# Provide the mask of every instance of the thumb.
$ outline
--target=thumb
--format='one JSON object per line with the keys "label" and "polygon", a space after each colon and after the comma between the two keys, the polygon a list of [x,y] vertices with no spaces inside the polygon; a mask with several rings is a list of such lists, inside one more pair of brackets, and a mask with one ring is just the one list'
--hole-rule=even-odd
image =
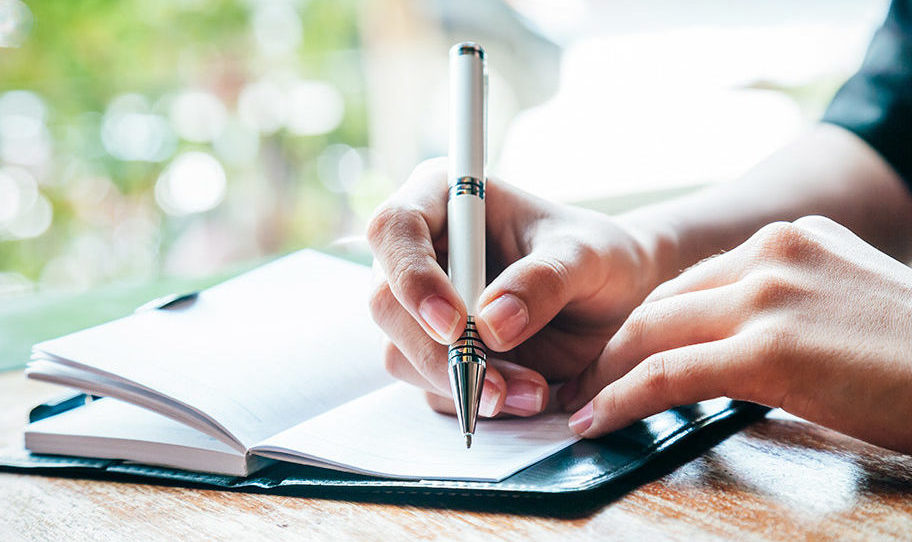
{"label": "thumb", "polygon": [[482,339],[487,346],[496,351],[504,351],[512,349],[536,333],[570,302],[579,297],[585,291],[591,290],[591,276],[598,262],[598,257],[594,250],[564,247],[559,251],[537,250],[507,267],[485,290],[479,300],[478,327]]}

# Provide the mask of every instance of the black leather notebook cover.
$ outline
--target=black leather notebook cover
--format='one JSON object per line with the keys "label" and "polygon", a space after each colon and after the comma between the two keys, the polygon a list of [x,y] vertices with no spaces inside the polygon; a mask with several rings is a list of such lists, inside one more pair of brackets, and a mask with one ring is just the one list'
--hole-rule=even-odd
{"label": "black leather notebook cover", "polygon": [[[667,411],[597,440],[581,441],[499,482],[415,481],[380,478],[280,462],[245,478],[176,470],[109,460],[31,454],[21,448],[0,450],[0,470],[52,475],[150,482],[317,497],[405,502],[419,504],[443,505],[496,500],[550,501],[572,507],[595,500],[602,501],[597,495],[619,495],[650,478],[671,470],[698,455],[733,433],[765,415],[768,409],[758,405],[724,399],[719,399]],[[47,404],[33,410],[33,421],[36,413],[47,412]]]}

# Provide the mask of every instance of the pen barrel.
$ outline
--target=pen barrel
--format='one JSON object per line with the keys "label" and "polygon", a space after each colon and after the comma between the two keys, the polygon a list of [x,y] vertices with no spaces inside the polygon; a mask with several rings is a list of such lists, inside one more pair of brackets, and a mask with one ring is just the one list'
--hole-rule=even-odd
{"label": "pen barrel", "polygon": [[450,279],[465,304],[468,314],[474,316],[477,312],[477,304],[485,285],[485,246],[484,201],[474,196],[456,196],[448,200],[448,263]]}
{"label": "pen barrel", "polygon": [[466,328],[460,338],[448,348],[448,372],[460,430],[466,437],[467,447],[471,445],[471,436],[474,432],[486,369],[486,353],[475,324],[478,301],[486,283],[485,245],[485,207],[486,95],[487,88],[484,50],[475,43],[459,43],[450,50],[450,99],[447,220],[448,224],[448,262],[450,279],[465,305],[468,313]]}
{"label": "pen barrel", "polygon": [[485,54],[481,46],[468,42],[455,45],[450,51],[449,72],[449,180],[452,187],[458,178],[469,177],[483,182],[485,177],[486,131],[486,106],[487,80]]}
{"label": "pen barrel", "polygon": [[455,45],[450,51],[450,100],[448,178],[449,187],[448,208],[448,262],[450,279],[465,304],[469,315],[475,315],[478,301],[486,282],[485,249],[485,212],[486,96],[487,88],[484,50],[477,44],[467,42]]}

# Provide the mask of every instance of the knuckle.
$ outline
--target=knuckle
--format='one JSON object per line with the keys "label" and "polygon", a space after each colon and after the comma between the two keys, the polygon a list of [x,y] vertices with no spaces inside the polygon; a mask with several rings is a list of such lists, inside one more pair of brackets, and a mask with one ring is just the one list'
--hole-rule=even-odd
{"label": "knuckle", "polygon": [[652,310],[650,307],[653,303],[645,303],[634,308],[629,315],[622,327],[626,341],[635,341],[644,334],[652,318],[651,314]]}
{"label": "knuckle", "polygon": [[585,269],[591,268],[598,263],[602,256],[600,251],[587,242],[577,241],[569,245],[572,257],[570,261],[574,262],[577,267]]}
{"label": "knuckle", "polygon": [[405,238],[409,240],[420,237],[426,228],[423,216],[418,209],[397,204],[387,203],[379,208],[369,222],[367,230],[367,237],[372,247],[378,247],[388,240]]}
{"label": "knuckle", "polygon": [[644,388],[651,397],[662,398],[668,402],[672,401],[670,395],[673,391],[669,385],[669,374],[665,356],[658,354],[653,354],[641,363],[642,381]]}
{"label": "knuckle", "polygon": [[418,294],[428,289],[434,282],[434,271],[431,265],[440,267],[431,255],[415,241],[427,239],[425,224],[418,211],[400,211],[389,214],[395,218],[381,217],[381,221],[387,221],[383,235],[390,240],[376,240],[377,245],[385,245],[377,256],[384,261],[388,280],[394,292],[405,295],[404,299],[412,299],[412,293]]}
{"label": "knuckle", "polygon": [[667,297],[669,293],[673,291],[675,279],[671,279],[655,287],[646,297],[643,302],[644,303],[655,302],[653,301]]}
{"label": "knuckle", "polygon": [[747,335],[749,348],[752,352],[751,357],[763,366],[770,366],[775,367],[788,362],[797,342],[796,332],[780,318],[769,318]]}
{"label": "knuckle", "polygon": [[780,272],[771,270],[765,270],[749,274],[745,279],[747,283],[746,289],[748,306],[753,309],[760,310],[779,307],[793,301],[804,293],[802,288]]}
{"label": "knuckle", "polygon": [[408,254],[397,258],[390,271],[390,280],[405,303],[419,303],[421,298],[434,289],[435,280],[429,259],[421,255]]}
{"label": "knuckle", "polygon": [[533,276],[538,275],[536,283],[544,285],[549,285],[552,290],[552,294],[559,294],[563,292],[568,288],[570,280],[570,271],[567,265],[560,257],[549,255],[543,255],[537,259],[531,271]]}
{"label": "knuckle", "polygon": [[822,215],[807,215],[798,219],[793,223],[797,226],[802,227],[808,227],[812,228],[816,227],[826,229],[828,229],[838,225],[836,222],[829,218]]}
{"label": "knuckle", "polygon": [[372,317],[377,324],[382,325],[386,319],[393,305],[396,301],[393,295],[388,282],[384,280],[373,290],[369,298],[369,306]]}
{"label": "knuckle", "polygon": [[367,238],[372,247],[376,247],[384,237],[389,228],[389,224],[395,217],[396,210],[387,204],[384,204],[378,207],[369,221],[367,228]]}
{"label": "knuckle", "polygon": [[740,360],[741,375],[734,381],[738,384],[728,395],[734,398],[762,403],[774,406],[781,406],[783,395],[787,393],[792,381],[786,376],[791,374],[792,356],[798,338],[787,326],[780,323],[765,322],[742,334],[740,338],[742,354]]}
{"label": "knuckle", "polygon": [[772,259],[790,262],[800,261],[806,259],[818,249],[819,245],[806,229],[797,223],[781,222],[776,222],[763,227],[758,233],[758,248],[763,259]]}
{"label": "knuckle", "polygon": [[780,240],[789,238],[795,232],[795,227],[793,223],[782,221],[777,221],[765,225],[758,230],[755,236],[762,242],[768,242],[772,244]]}

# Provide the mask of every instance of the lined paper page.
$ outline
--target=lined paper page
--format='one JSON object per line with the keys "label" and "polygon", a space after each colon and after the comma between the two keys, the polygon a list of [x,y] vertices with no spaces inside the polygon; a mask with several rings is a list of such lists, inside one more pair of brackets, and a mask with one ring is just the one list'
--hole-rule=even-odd
{"label": "lined paper page", "polygon": [[369,317],[368,301],[371,284],[371,269],[305,249],[202,292],[195,303],[183,309],[147,311],[35,346],[39,358],[45,353],[79,367],[100,371],[138,384],[187,405],[219,422],[244,447],[392,382],[382,366],[382,334]]}
{"label": "lined paper page", "polygon": [[567,427],[568,414],[546,414],[531,418],[517,418],[498,420],[479,420],[472,448],[467,449],[454,417],[433,412],[426,404],[422,392],[399,382],[369,394],[283,432],[253,448],[251,452],[268,457],[311,464],[317,459],[341,469],[359,473],[409,479],[433,479],[499,481],[579,440]]}

